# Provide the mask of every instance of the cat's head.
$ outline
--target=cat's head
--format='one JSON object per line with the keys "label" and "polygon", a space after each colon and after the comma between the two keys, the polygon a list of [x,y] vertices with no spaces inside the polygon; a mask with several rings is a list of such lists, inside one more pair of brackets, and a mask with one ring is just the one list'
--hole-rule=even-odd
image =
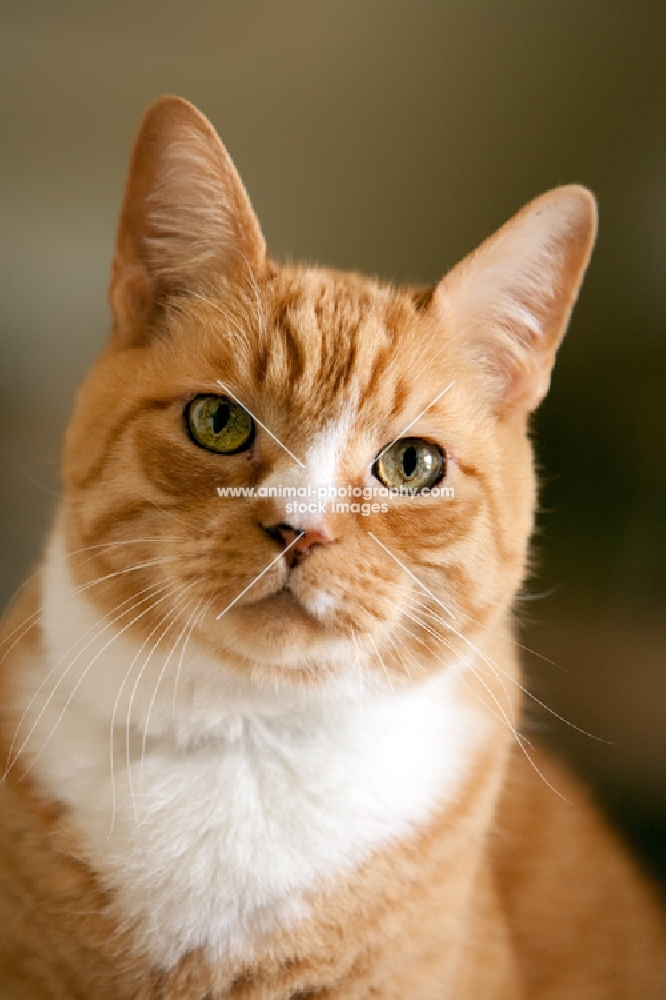
{"label": "cat's head", "polygon": [[[136,139],[119,228],[110,294],[115,323],[111,341],[80,392],[64,450],[65,530],[74,576],[96,608],[140,636],[185,633],[236,669],[314,681],[359,655],[380,675],[406,680],[411,656],[425,669],[447,660],[464,638],[505,615],[523,578],[536,498],[527,420],[547,390],[552,365],[588,260],[595,233],[595,205],[590,193],[578,186],[561,187],[535,200],[430,290],[401,289],[353,274],[273,263],[237,172],[210,123],[187,102],[167,96],[150,107]],[[254,489],[255,496],[219,496],[226,488]],[[413,495],[385,495],[402,486]]]}

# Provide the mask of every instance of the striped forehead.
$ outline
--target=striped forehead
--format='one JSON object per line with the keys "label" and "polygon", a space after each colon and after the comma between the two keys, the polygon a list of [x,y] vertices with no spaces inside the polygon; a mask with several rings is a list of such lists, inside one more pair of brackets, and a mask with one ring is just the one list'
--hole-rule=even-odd
{"label": "striped forehead", "polygon": [[374,361],[388,349],[393,348],[394,334],[387,321],[388,290],[356,281],[348,276],[338,277],[319,272],[306,272],[276,292],[264,341],[260,346],[257,371],[259,380],[267,375],[272,355],[279,359],[281,375],[288,385],[313,393],[313,400],[321,409],[332,402],[334,396],[346,395],[354,379],[368,385]]}
{"label": "striped forehead", "polygon": [[299,457],[307,461],[312,481],[333,483],[340,458],[358,429],[362,436],[402,410],[409,395],[410,373],[415,352],[401,352],[401,343],[408,342],[419,310],[412,298],[395,293],[390,287],[351,276],[319,271],[283,275],[273,288],[267,304],[265,325],[259,336],[256,373],[259,391],[266,391],[290,418],[282,425],[286,431],[289,423],[300,441]]}

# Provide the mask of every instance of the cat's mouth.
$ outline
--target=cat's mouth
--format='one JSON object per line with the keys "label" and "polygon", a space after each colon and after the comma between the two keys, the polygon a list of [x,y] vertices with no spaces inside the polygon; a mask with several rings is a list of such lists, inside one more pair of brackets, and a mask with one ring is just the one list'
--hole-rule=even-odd
{"label": "cat's mouth", "polygon": [[233,639],[233,647],[255,662],[289,665],[306,649],[311,654],[328,646],[339,637],[338,630],[326,624],[316,612],[316,606],[308,607],[286,584],[273,592],[234,607],[233,614],[229,616],[226,637]]}
{"label": "cat's mouth", "polygon": [[331,634],[330,622],[325,622],[325,609],[318,595],[297,594],[288,583],[285,584],[271,594],[266,594],[254,601],[248,602],[238,609],[252,634],[258,638],[269,634],[272,636],[287,631],[293,635],[293,630],[297,629],[311,639],[320,639]]}
{"label": "cat's mouth", "polygon": [[268,614],[278,615],[299,614],[311,622],[318,622],[318,617],[310,611],[298,596],[294,592],[288,583],[273,593],[262,597],[246,606],[253,608],[261,609]]}

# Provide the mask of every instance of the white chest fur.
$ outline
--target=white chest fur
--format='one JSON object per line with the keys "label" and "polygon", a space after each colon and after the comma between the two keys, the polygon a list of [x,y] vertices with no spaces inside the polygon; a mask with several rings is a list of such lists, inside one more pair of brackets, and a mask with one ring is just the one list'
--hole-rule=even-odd
{"label": "white chest fur", "polygon": [[[158,656],[135,693],[130,729],[126,731],[129,684],[118,694],[137,647],[123,636],[103,648],[114,632],[107,630],[86,648],[81,636],[95,636],[98,615],[72,585],[58,540],[51,547],[45,582],[45,660],[26,670],[20,712],[32,701],[23,733],[34,727],[29,746],[37,752],[49,740],[32,769],[53,796],[66,802],[82,835],[88,861],[114,893],[123,916],[137,921],[143,944],[154,961],[167,966],[192,947],[204,946],[213,958],[248,957],[258,939],[275,927],[307,916],[304,894],[352,870],[381,846],[412,831],[458,793],[483,729],[483,718],[466,707],[456,693],[459,679],[451,669],[403,693],[362,691],[357,679],[361,664],[353,663],[354,680],[300,703],[276,704],[232,679],[230,672],[190,644],[181,672],[188,697],[179,702],[174,722],[169,667],[151,703],[164,658]],[[58,679],[62,678],[46,708],[42,710]],[[151,711],[145,745],[142,737]]]}

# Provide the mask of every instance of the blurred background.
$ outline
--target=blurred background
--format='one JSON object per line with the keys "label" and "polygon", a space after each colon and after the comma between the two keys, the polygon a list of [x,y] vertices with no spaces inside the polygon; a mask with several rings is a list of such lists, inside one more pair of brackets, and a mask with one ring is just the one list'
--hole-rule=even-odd
{"label": "blurred background", "polygon": [[538,568],[520,605],[524,643],[547,659],[525,654],[528,683],[533,693],[593,739],[532,706],[527,727],[558,746],[588,780],[650,867],[666,877],[666,385],[666,4],[661,0],[581,0],[537,4],[534,0],[282,0],[87,3],[0,2],[0,234],[0,603],[5,604],[39,554],[56,503],[60,441],[76,387],[105,339],[109,324],[106,289],[116,221],[133,132],[147,103],[163,92],[179,93],[200,106],[220,131],[244,179],[274,254],[368,272],[398,281],[432,282],[533,196],[560,182],[581,181],[599,197],[601,221],[598,247],[557,366],[551,394],[535,421],[535,439],[544,483],[537,544]]}

